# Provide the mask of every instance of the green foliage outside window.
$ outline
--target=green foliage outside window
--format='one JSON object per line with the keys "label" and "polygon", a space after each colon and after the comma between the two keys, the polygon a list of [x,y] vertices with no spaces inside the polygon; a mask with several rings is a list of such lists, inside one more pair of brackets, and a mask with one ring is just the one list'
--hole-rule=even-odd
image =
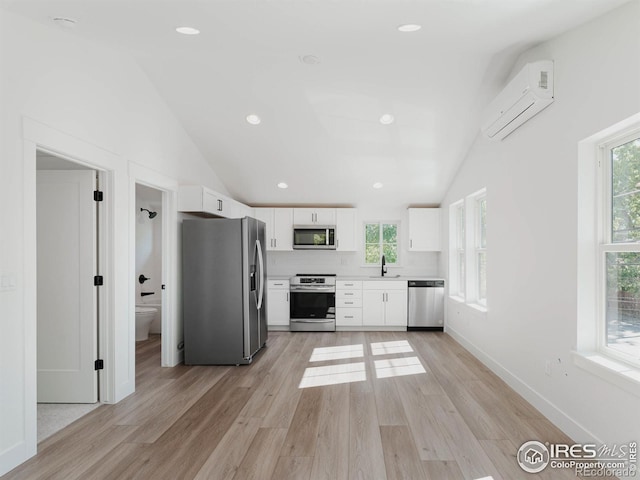
{"label": "green foliage outside window", "polygon": [[391,223],[367,223],[365,226],[365,264],[379,264],[384,253],[386,264],[395,264],[398,260],[398,225]]}
{"label": "green foliage outside window", "polygon": [[[633,356],[637,359],[640,352],[640,251],[605,251],[606,267],[606,345],[614,349]],[[611,185],[611,205],[611,244],[640,242],[640,137],[610,149]]]}
{"label": "green foliage outside window", "polygon": [[612,226],[612,243],[627,242],[634,242],[640,240],[640,138],[611,149],[612,187]]}
{"label": "green foliage outside window", "polygon": [[[611,166],[612,170],[611,183],[611,207],[612,211],[611,224],[612,243],[636,242],[640,240],[640,139],[636,139],[611,149]],[[609,254],[607,260],[608,280],[609,288],[614,288],[621,292],[640,294],[640,254],[635,252]]]}

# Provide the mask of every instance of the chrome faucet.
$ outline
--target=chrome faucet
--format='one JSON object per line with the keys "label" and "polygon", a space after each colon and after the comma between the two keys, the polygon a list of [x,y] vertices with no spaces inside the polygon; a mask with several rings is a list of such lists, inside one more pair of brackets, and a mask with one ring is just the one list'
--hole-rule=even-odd
{"label": "chrome faucet", "polygon": [[381,264],[381,276],[384,277],[384,274],[387,273],[386,262],[385,257],[386,256],[382,255]]}

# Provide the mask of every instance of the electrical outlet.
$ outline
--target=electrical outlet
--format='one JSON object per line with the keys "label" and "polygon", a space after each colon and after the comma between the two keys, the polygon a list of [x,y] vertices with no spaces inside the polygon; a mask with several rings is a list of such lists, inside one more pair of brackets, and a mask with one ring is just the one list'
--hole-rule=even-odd
{"label": "electrical outlet", "polygon": [[552,362],[550,361],[546,361],[545,364],[545,374],[548,376],[552,376]]}

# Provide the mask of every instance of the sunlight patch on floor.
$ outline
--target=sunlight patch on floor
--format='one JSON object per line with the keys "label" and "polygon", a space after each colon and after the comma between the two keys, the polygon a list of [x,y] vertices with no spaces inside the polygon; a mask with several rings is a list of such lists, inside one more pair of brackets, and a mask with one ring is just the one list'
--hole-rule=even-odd
{"label": "sunlight patch on floor", "polygon": [[374,343],[370,343],[372,354],[373,356],[380,355],[413,352],[414,350],[406,340],[399,341],[393,341]]}
{"label": "sunlight patch on floor", "polygon": [[316,367],[310,367],[305,370],[303,377],[298,388],[305,388],[332,385],[355,382],[366,381],[366,372],[364,362]]}
{"label": "sunlight patch on floor", "polygon": [[314,349],[310,358],[309,362],[318,362],[322,361],[343,359],[364,357],[364,348],[362,344],[358,344],[356,345],[346,345],[330,347],[319,347]]}
{"label": "sunlight patch on floor", "polygon": [[378,360],[374,361],[377,379],[384,378],[420,374],[426,372],[418,357],[405,357],[401,358]]}

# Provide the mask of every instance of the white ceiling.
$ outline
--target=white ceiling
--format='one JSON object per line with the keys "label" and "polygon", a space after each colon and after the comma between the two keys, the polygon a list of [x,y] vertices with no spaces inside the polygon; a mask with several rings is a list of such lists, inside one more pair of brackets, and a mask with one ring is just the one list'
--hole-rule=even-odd
{"label": "white ceiling", "polygon": [[[479,113],[506,78],[518,53],[618,6],[626,0],[251,0],[0,0],[5,9],[55,27],[52,17],[71,17],[79,22],[70,34],[107,43],[133,55],[227,187],[232,196],[249,204],[361,204],[412,205],[438,204],[477,133]],[[202,30],[198,37],[175,34],[175,26],[188,25]],[[422,24],[420,32],[400,33],[396,27],[408,23]],[[384,112],[393,114],[396,122],[386,127],[377,121]],[[321,62],[313,66],[302,63],[298,57],[314,54]],[[253,112],[263,119],[259,126],[249,125],[244,118]],[[291,187],[282,191],[275,186],[283,180]],[[372,189],[373,182],[385,183],[381,190]]]}

